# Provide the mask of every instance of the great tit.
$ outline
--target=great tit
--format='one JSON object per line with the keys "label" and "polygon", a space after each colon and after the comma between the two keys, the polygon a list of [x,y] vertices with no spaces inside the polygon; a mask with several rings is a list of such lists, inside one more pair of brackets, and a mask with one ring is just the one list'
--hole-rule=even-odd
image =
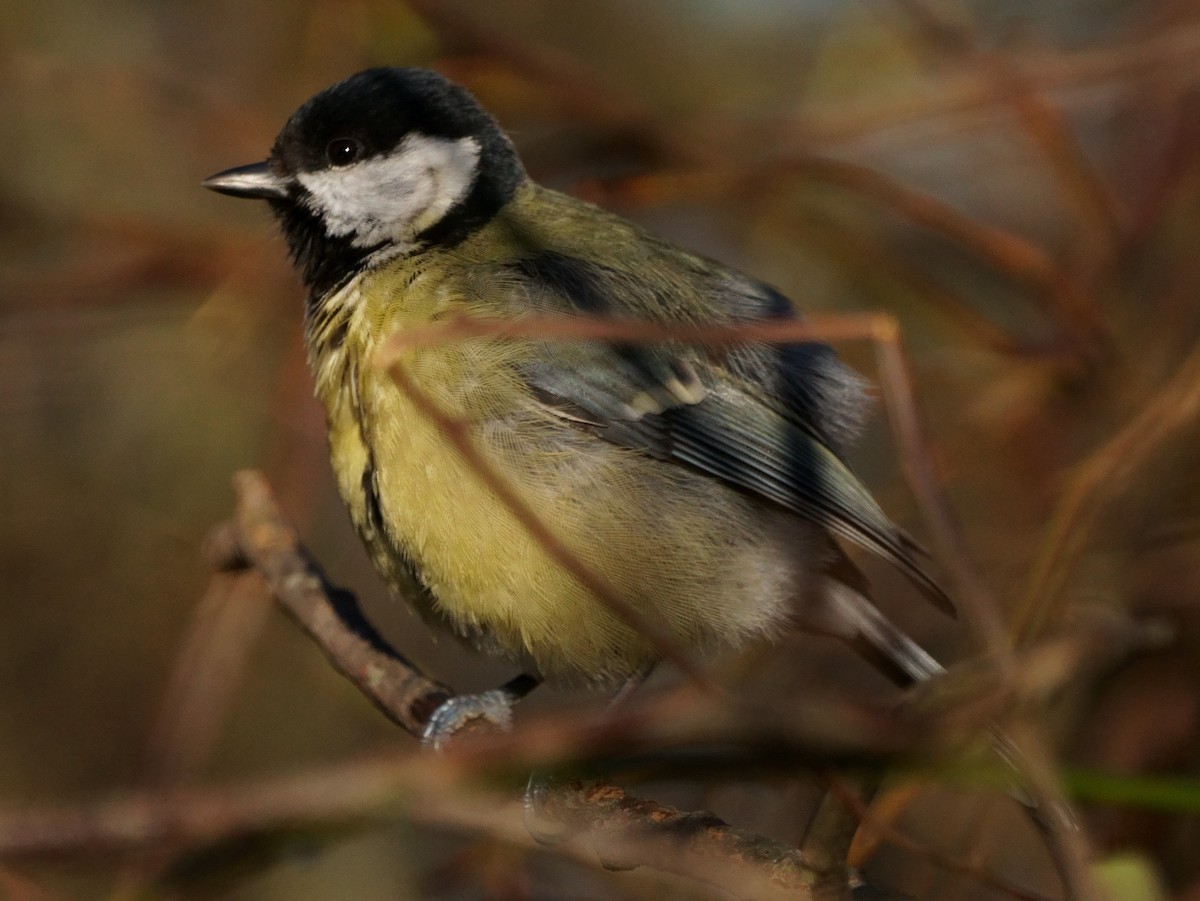
{"label": "great tit", "polygon": [[[577,315],[682,326],[787,320],[799,314],[779,291],[732,268],[675,246],[592,204],[540,186],[528,177],[510,139],[468,91],[430,70],[374,67],[312,96],[289,118],[265,161],[220,172],[203,183],[216,192],[268,201],[306,288],[305,340],[318,396],[326,407],[332,467],[356,528],[384,579],[423,613],[482,649],[511,657],[532,676],[616,684],[654,665],[660,650],[560,565],[406,392],[372,361],[388,336],[459,316],[493,319]],[[491,336],[413,346],[399,360],[410,377],[447,415],[469,425],[469,441],[571,552],[681,648],[699,653],[741,645],[798,621],[871,646],[912,680],[931,675],[938,666],[873,607],[855,578],[841,578],[847,560],[834,538],[848,540],[889,560],[940,606],[949,601],[918,561],[918,547],[886,516],[844,462],[864,417],[866,385],[824,343],[702,345]]]}

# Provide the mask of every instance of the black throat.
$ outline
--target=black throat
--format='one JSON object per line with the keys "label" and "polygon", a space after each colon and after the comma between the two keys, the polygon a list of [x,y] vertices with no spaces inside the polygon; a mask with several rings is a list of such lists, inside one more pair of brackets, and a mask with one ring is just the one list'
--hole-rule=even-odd
{"label": "black throat", "polygon": [[288,245],[289,255],[308,292],[308,306],[310,310],[319,304],[321,300],[345,285],[353,276],[364,268],[368,258],[381,247],[359,247],[352,245],[351,236],[333,236],[328,233],[321,218],[302,203],[289,200],[271,200],[270,204]]}

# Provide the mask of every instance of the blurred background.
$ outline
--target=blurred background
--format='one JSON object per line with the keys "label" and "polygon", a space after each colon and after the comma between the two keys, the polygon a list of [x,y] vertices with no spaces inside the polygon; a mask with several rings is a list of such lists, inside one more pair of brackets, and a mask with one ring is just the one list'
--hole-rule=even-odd
{"label": "blurred background", "polygon": [[[261,466],[313,552],[336,581],[356,591],[390,638],[435,676],[464,691],[490,687],[513,673],[434,636],[389,598],[367,563],[334,490],[301,345],[302,294],[264,206],[231,202],[198,187],[206,174],[263,158],[285,117],[310,94],[367,65],[428,65],[469,86],[512,134],[534,178],[608,206],[674,240],[773,282],[810,314],[886,311],[899,319],[934,460],[978,567],[1013,634],[1025,641],[1062,632],[1097,611],[1162,617],[1176,632],[1169,646],[1081,666],[1040,713],[1100,858],[1127,883],[1113,897],[1200,899],[1200,475],[1195,380],[1200,318],[1200,5],[1186,0],[672,0],[309,2],[5,0],[0,17],[0,806],[77,801],[135,787],[254,777],[406,742],[259,593],[211,579],[200,550],[209,529],[233,511],[232,472]],[[190,887],[180,896],[248,899],[642,897],[646,884],[471,835],[401,822],[292,855],[216,887]],[[864,862],[872,876],[921,898],[1058,897],[1043,851],[991,797],[934,784],[894,805],[896,823],[920,848],[881,848]],[[816,683],[872,695],[883,682],[836,647],[797,637],[724,666],[798,700]],[[685,799],[787,841],[801,832],[817,791],[803,771],[786,782],[707,789]],[[117,897],[130,876],[115,865],[41,867],[0,865],[0,897]],[[881,407],[852,461],[894,519],[927,537]],[[966,628],[923,609],[888,571],[870,569],[890,612],[945,661],[980,652]],[[949,871],[922,848],[960,857],[1029,888],[1027,896]],[[871,379],[879,379],[870,344],[838,348]],[[529,709],[598,701],[547,690]],[[654,889],[663,897],[692,897],[693,888],[671,881]]]}

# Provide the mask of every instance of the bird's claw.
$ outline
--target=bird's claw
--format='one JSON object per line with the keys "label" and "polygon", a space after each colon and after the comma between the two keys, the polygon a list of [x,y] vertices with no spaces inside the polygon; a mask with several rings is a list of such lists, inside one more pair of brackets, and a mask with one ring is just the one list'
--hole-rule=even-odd
{"label": "bird's claw", "polygon": [[513,707],[516,699],[504,689],[497,689],[475,694],[455,695],[438,706],[430,716],[422,732],[422,743],[436,751],[442,751],[461,734],[511,731],[513,722]]}

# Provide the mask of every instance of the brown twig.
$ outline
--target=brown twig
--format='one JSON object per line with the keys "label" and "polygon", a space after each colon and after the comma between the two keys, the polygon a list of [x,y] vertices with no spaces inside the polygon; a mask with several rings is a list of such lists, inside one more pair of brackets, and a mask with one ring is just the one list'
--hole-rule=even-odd
{"label": "brown twig", "polygon": [[[1011,65],[1019,67],[1028,90],[1060,94],[1073,91],[1084,97],[1105,86],[1136,84],[1139,80],[1168,74],[1183,80],[1195,76],[1200,45],[1200,29],[1190,23],[1163,29],[1140,38],[1085,51],[1026,59],[1010,53]],[[805,112],[792,123],[799,141],[811,147],[837,145],[907,127],[994,112],[1009,99],[997,93],[993,85],[982,81],[975,72],[952,78],[939,78],[932,89],[901,100],[892,95],[851,104],[842,101]]]}
{"label": "brown twig", "polygon": [[487,318],[464,315],[448,317],[433,324],[405,329],[394,333],[381,343],[375,358],[375,365],[388,370],[406,350],[483,337],[556,340],[597,340],[647,344],[668,342],[693,343],[716,347],[752,342],[781,343],[811,341],[835,342],[861,338],[870,334],[877,315],[859,314],[762,321],[735,324],[691,325],[628,319],[623,320],[583,315],[529,316],[518,319]]}
{"label": "brown twig", "polygon": [[901,450],[900,457],[910,486],[919,500],[939,552],[939,557],[952,572],[958,600],[976,640],[1007,669],[1011,667],[1010,652],[1006,629],[997,604],[980,575],[930,458],[903,349],[898,325],[893,318],[880,316],[869,336],[874,340],[881,379],[887,388],[884,399],[895,438]]}
{"label": "brown twig", "polygon": [[248,562],[264,579],[283,609],[320,645],[336,669],[344,675],[386,715],[411,734],[419,735],[431,712],[452,695],[448,688],[425,677],[379,636],[362,615],[353,596],[330,585],[300,545],[293,529],[284,519],[262,474],[245,470],[235,476],[238,505],[235,523],[219,527],[210,541],[210,557],[218,567],[238,567]]}
{"label": "brown twig", "polygon": [[147,746],[141,782],[147,787],[163,787],[182,783],[198,771],[209,754],[261,631],[271,603],[262,588],[234,575],[221,573],[213,578],[197,609],[159,706],[159,711]]}
{"label": "brown twig", "polygon": [[1067,577],[1082,553],[1103,511],[1127,486],[1133,476],[1159,448],[1180,430],[1200,417],[1200,346],[1196,346],[1181,364],[1176,373],[1123,429],[1113,436],[1079,465],[1048,524],[1026,589],[1013,618],[1013,632],[1022,642],[1036,638],[1050,620],[1054,600],[1063,590]]}
{"label": "brown twig", "polygon": [[992,267],[1017,281],[1026,283],[1044,292],[1055,291],[1064,279],[1060,266],[1048,252],[1033,242],[1009,230],[974,219],[934,196],[904,184],[869,166],[826,157],[806,155],[772,161],[760,172],[746,172],[744,177],[759,179],[778,187],[777,178],[782,173],[797,173],[837,185],[886,205],[913,224],[944,236]]}
{"label": "brown twig", "polygon": [[[647,859],[659,860],[656,869],[672,872],[722,887],[736,886],[737,897],[770,898],[810,898],[816,901],[821,897],[814,889],[814,881],[822,877],[810,856],[801,851],[785,848],[756,834],[735,828],[708,812],[685,812],[629,795],[614,785],[573,783],[568,791],[553,791],[545,812],[563,822],[589,826],[589,842],[606,868],[627,869],[644,864]],[[846,885],[844,867],[840,870],[843,889]]]}
{"label": "brown twig", "polygon": [[[0,859],[16,861],[126,857],[166,851],[181,852],[267,835],[315,835],[398,820],[483,832],[528,850],[536,847],[524,829],[518,803],[505,794],[464,787],[461,770],[452,759],[435,755],[389,754],[366,757],[285,777],[207,789],[133,792],[91,804],[0,812]],[[813,871],[803,855],[770,840],[736,829],[709,814],[684,812],[630,796],[616,786],[575,784],[555,793],[549,813],[586,832],[552,851],[592,863],[597,855],[608,868],[630,869],[643,866],[700,880],[745,897],[749,886],[754,897],[809,899]]]}
{"label": "brown twig", "polygon": [[[1085,249],[1105,267],[1124,231],[1120,211],[1113,191],[1084,152],[1063,112],[1048,100],[1046,94],[1025,71],[1034,61],[1019,61],[1013,53],[997,53],[988,48],[979,31],[967,23],[952,23],[921,0],[897,0],[897,4],[917,26],[917,31],[933,48],[971,66],[982,85],[998,102],[1011,108],[1033,147],[1039,151],[1068,201],[1073,202],[1094,246]],[[1079,277],[1070,278],[1057,267],[1047,282],[1048,295],[1055,303],[1059,319],[1071,332],[1080,346],[1087,351],[1101,333],[1097,300],[1093,293],[1079,288]]]}
{"label": "brown twig", "polygon": [[397,796],[421,787],[443,784],[446,778],[410,756],[392,755],[360,759],[283,778],[213,789],[142,790],[90,803],[0,811],[0,859],[9,860],[110,858],[171,849],[178,851],[230,838],[296,827],[300,823],[317,832],[327,824],[369,820],[393,813]]}
{"label": "brown twig", "polygon": [[[884,335],[876,345],[885,382],[898,389],[888,395],[888,407],[900,445],[910,449],[901,455],[915,492],[921,499],[938,544],[955,576],[955,583],[975,631],[1000,668],[1004,684],[1013,685],[1018,671],[1009,637],[997,605],[979,575],[941,486],[933,473],[920,428],[897,329],[891,336]],[[1088,867],[1091,855],[1038,734],[1030,728],[1022,729],[1018,738],[1008,729],[996,725],[990,730],[992,742],[998,754],[1020,775],[1032,802],[1025,807],[1033,824],[1041,831],[1070,899],[1096,898]]]}
{"label": "brown twig", "polygon": [[944,870],[964,876],[980,885],[993,888],[1007,896],[1024,901],[1049,901],[1046,896],[1033,892],[995,875],[971,862],[941,853],[914,840],[898,830],[889,822],[877,816],[868,805],[841,780],[836,778],[827,780],[831,794],[848,810],[852,811],[872,838],[884,840],[891,845],[930,862]]}
{"label": "brown twig", "polygon": [[857,773],[843,778],[828,768],[819,774],[825,786],[825,793],[807,827],[802,845],[818,874],[814,884],[814,894],[819,901],[844,901],[845,887],[850,881],[850,851],[862,820],[836,797],[832,789],[833,782],[844,786],[847,781],[859,787],[865,797],[872,797],[878,790],[882,778],[876,773]]}

